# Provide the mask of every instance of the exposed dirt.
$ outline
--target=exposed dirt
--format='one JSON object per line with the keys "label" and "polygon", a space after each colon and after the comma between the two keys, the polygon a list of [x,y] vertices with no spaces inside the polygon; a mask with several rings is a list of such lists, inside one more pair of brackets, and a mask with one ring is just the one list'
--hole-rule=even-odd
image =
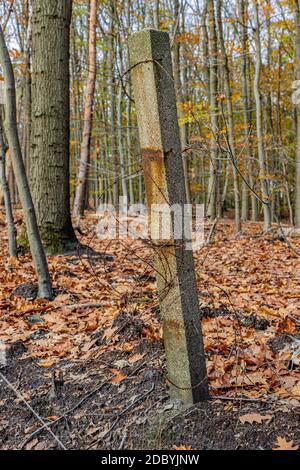
{"label": "exposed dirt", "polygon": [[[300,444],[300,408],[291,402],[275,399],[249,402],[241,400],[212,399],[211,401],[188,408],[183,408],[168,398],[168,390],[164,380],[164,357],[162,345],[144,340],[139,344],[138,353],[145,354],[141,360],[122,371],[127,377],[120,382],[107,382],[114,364],[127,361],[128,355],[114,352],[107,354],[104,361],[94,360],[85,364],[65,362],[50,369],[43,369],[35,364],[35,360],[21,359],[24,348],[20,343],[11,348],[7,367],[0,370],[15,388],[47,423],[51,424],[55,419],[66,416],[50,427],[67,449],[171,449],[175,446],[186,446],[195,449],[269,449],[276,447],[276,441],[279,436],[284,437],[295,444]],[[34,434],[41,426],[39,422],[14,393],[5,386],[0,387],[0,449],[33,449],[37,450],[56,449],[60,447],[46,430]],[[252,413],[271,417],[268,422],[242,424],[239,417]],[[62,372],[64,381],[61,398],[55,396],[53,377],[53,371]],[[90,396],[91,390],[100,389]]]}

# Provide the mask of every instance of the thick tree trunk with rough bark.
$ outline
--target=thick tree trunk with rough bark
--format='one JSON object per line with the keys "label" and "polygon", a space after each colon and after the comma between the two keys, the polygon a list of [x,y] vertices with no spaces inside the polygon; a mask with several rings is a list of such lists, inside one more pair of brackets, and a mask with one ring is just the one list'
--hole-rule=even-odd
{"label": "thick tree trunk with rough bark", "polygon": [[75,248],[77,241],[72,227],[70,210],[69,166],[69,39],[72,4],[71,0],[32,0],[32,114],[30,168],[30,184],[41,236],[48,253],[64,252]]}

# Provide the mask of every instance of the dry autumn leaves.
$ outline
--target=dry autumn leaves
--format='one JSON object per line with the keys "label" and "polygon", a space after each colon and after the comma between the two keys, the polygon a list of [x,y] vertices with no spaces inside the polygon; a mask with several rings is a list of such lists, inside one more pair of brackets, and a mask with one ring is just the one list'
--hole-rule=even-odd
{"label": "dry autumn leaves", "polygon": [[[152,268],[152,252],[138,240],[133,247],[126,239],[103,247],[94,236],[95,220],[91,215],[81,223],[85,235],[81,241],[106,254],[100,260],[85,256],[49,257],[49,264],[57,296],[52,302],[24,298],[19,295],[12,295],[16,288],[26,284],[26,294],[30,293],[28,285],[35,282],[30,256],[21,256],[17,261],[5,258],[5,251],[1,244],[3,268],[0,274],[1,339],[8,345],[20,342],[24,347],[23,358],[34,358],[44,370],[62,361],[81,362],[99,358],[104,363],[110,351],[126,352],[126,359],[115,362],[109,369],[109,382],[117,386],[127,379],[129,367],[147,360],[143,353],[135,352],[142,338],[154,343],[162,342],[162,337],[154,272]],[[300,319],[299,259],[281,242],[270,236],[258,236],[258,225],[246,223],[243,237],[235,238],[232,223],[223,221],[218,226],[213,244],[196,253],[196,270],[201,309],[211,396],[233,398],[241,396],[254,400],[283,399],[295,408],[300,406],[300,365],[299,331]],[[251,412],[239,414],[240,426],[264,425],[273,421],[272,413]],[[296,450],[298,444],[279,435],[274,445],[274,450]],[[178,450],[192,450],[192,446],[184,443]],[[1,225],[1,236],[5,238],[5,232]],[[53,414],[48,420],[58,418]],[[34,298],[34,287],[30,296]],[[110,261],[107,255],[114,256]]]}
{"label": "dry autumn leaves", "polygon": [[[223,222],[218,228],[215,242],[196,253],[196,266],[201,307],[204,316],[203,326],[210,384],[214,394],[242,395],[251,398],[256,398],[274,394],[282,398],[300,401],[300,379],[299,372],[300,350],[297,334],[300,322],[300,308],[299,259],[285,245],[269,236],[256,237],[258,226],[250,223],[245,225],[245,235],[236,240],[231,222]],[[120,329],[129,321],[140,331],[140,337],[145,337],[152,341],[162,341],[162,333],[157,313],[158,305],[151,251],[137,240],[134,247],[126,241],[111,243],[107,250],[92,236],[96,221],[90,216],[84,223],[84,231],[87,235],[83,242],[92,244],[93,248],[114,256],[113,261],[100,260],[96,261],[87,257],[49,257],[49,263],[57,294],[54,301],[33,300],[11,295],[18,286],[31,283],[35,280],[30,257],[25,255],[17,260],[7,259],[2,245],[2,260],[0,305],[1,309],[1,338],[6,344],[22,340],[27,350],[24,356],[36,358],[42,367],[49,367],[63,359],[76,361],[103,356],[110,349],[120,349],[130,353],[139,341],[134,335],[125,342],[119,340]],[[121,380],[122,374],[116,373],[115,381]]]}

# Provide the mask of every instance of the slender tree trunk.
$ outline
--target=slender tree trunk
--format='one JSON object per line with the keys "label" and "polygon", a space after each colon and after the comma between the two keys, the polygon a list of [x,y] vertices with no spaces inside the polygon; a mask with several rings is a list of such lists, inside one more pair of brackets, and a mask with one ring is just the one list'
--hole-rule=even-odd
{"label": "slender tree trunk", "polygon": [[24,119],[23,142],[23,156],[25,164],[26,170],[28,171],[30,167],[29,161],[30,157],[30,145],[31,123],[31,58],[31,47],[32,31],[31,16],[30,11],[29,0],[25,0],[25,11],[27,23],[26,40],[24,46],[24,67],[25,71],[24,86],[23,102],[24,108]]}
{"label": "slender tree trunk", "polygon": [[[174,10],[175,24],[177,29],[174,32],[173,56],[174,70],[174,75],[175,87],[177,99],[180,103],[178,111],[179,119],[184,117],[181,107],[183,100],[183,94],[181,81],[180,66],[180,59],[181,51],[180,44],[177,39],[180,32],[180,5],[179,0],[174,0]],[[188,166],[187,157],[186,153],[183,153],[183,161],[184,169],[185,185],[187,197],[187,202],[189,205],[191,201],[190,192],[188,178]],[[180,133],[181,143],[182,149],[186,148],[187,144],[187,135],[185,123],[180,126]],[[181,13],[184,15],[184,12]]]}
{"label": "slender tree trunk", "polygon": [[110,15],[109,38],[109,74],[110,96],[110,114],[111,136],[111,154],[114,167],[113,199],[113,202],[117,210],[118,209],[119,201],[119,166],[118,147],[116,129],[116,94],[115,71],[116,56],[115,53],[115,38],[116,6],[116,0],[110,0]]}
{"label": "slender tree trunk", "polygon": [[260,26],[259,19],[258,0],[254,0],[255,14],[255,31],[254,31],[256,51],[254,88],[253,89],[255,98],[256,108],[256,120],[258,148],[258,152],[260,171],[261,191],[264,202],[263,206],[264,216],[264,229],[268,231],[271,227],[271,215],[268,180],[264,141],[262,118],[262,107],[260,89],[261,66],[262,62],[261,53],[261,49]]}
{"label": "slender tree trunk", "polygon": [[2,112],[1,108],[3,107],[0,102],[0,179],[3,192],[4,203],[6,216],[6,220],[8,233],[9,255],[12,257],[17,257],[17,246],[16,237],[17,233],[16,228],[14,223],[12,207],[10,192],[8,182],[6,176],[6,152],[4,140],[4,129],[2,123]]}
{"label": "slender tree trunk", "polygon": [[217,214],[219,187],[219,174],[218,151],[218,134],[219,130],[218,115],[218,104],[217,100],[218,86],[218,72],[217,41],[216,26],[214,6],[214,0],[207,0],[208,41],[210,77],[209,88],[210,119],[211,125],[210,160],[210,171],[208,197],[208,214],[212,222],[216,218]]}
{"label": "slender tree trunk", "polygon": [[228,140],[230,156],[232,162],[232,166],[234,185],[235,209],[235,217],[236,231],[241,232],[240,203],[240,197],[238,179],[236,152],[235,129],[233,115],[233,110],[232,93],[230,81],[230,73],[227,53],[225,47],[222,19],[222,0],[217,0],[218,29],[220,46],[223,66],[227,111],[226,127],[228,130]]}
{"label": "slender tree trunk", "polygon": [[73,211],[73,216],[78,217],[84,213],[86,194],[88,169],[90,162],[90,152],[91,136],[93,116],[94,97],[96,77],[96,38],[97,16],[97,0],[90,0],[89,32],[88,71],[88,75],[84,113],[84,117],[83,138],[81,146],[81,153],[74,204]]}
{"label": "slender tree trunk", "polygon": [[159,30],[160,28],[160,16],[159,14],[160,0],[154,0],[153,17],[153,24],[155,29]]}
{"label": "slender tree trunk", "polygon": [[70,137],[69,106],[70,79],[69,74],[69,45],[70,25],[72,6],[71,0],[54,0],[48,1],[32,0],[32,115],[30,165],[30,181],[33,199],[37,214],[38,223],[42,238],[48,253],[64,252],[77,246],[77,241],[72,227],[70,211],[69,144]]}
{"label": "slender tree trunk", "polygon": [[6,133],[11,154],[12,163],[24,214],[29,242],[34,264],[37,273],[39,289],[38,294],[40,298],[52,299],[52,289],[48,266],[37,223],[36,215],[25,170],[17,128],[15,82],[14,75],[12,66],[1,26],[0,27],[0,61],[3,70],[5,82],[5,121]]}
{"label": "slender tree trunk", "polygon": [[[123,201],[123,206],[122,210],[127,210],[128,204],[128,196],[126,175],[125,158],[125,154],[123,134],[123,122],[122,118],[123,114],[123,90],[121,84],[119,86],[117,112],[118,139],[119,154],[120,162],[121,182]],[[123,53],[121,39],[120,34],[118,34],[119,42],[118,46],[119,52],[119,67],[120,75],[123,76]]]}
{"label": "slender tree trunk", "polygon": [[[295,206],[295,224],[297,228],[300,228],[300,103],[296,105],[296,130],[297,136],[296,159],[296,186],[295,191],[296,195]],[[295,15],[296,26],[295,49],[296,71],[296,80],[300,82],[300,4],[299,0],[295,0],[295,6],[296,10]]]}
{"label": "slender tree trunk", "polygon": [[[252,159],[250,133],[251,131],[251,120],[250,101],[248,81],[248,77],[250,73],[248,54],[249,53],[248,42],[248,0],[239,0],[239,9],[240,17],[242,22],[241,27],[242,57],[242,79],[243,101],[244,134],[245,136],[245,177],[249,176],[250,185],[252,185],[253,180],[252,175],[252,165],[253,167]],[[244,221],[249,219],[249,188],[243,180],[242,187],[242,212],[241,217]],[[252,220],[256,221],[258,216],[257,205],[257,200],[253,192],[250,193],[251,203],[251,210]]]}

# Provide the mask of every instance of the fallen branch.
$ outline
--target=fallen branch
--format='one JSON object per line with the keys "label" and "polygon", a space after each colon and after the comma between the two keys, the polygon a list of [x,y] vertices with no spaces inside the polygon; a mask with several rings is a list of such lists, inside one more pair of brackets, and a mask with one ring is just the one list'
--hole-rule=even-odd
{"label": "fallen branch", "polygon": [[210,244],[213,236],[218,222],[218,218],[216,218],[213,223],[210,229],[207,239],[205,243],[205,246],[211,245]]}
{"label": "fallen branch", "polygon": [[[101,383],[101,384],[86,395],[76,404],[62,415],[55,420],[50,423],[44,423],[44,421],[42,426],[32,433],[27,437],[23,441],[20,446],[20,450],[24,449],[25,445],[34,437],[41,433],[44,429],[50,427],[64,419],[74,411],[78,408],[90,398],[98,392],[108,383],[115,377],[112,374],[108,379]],[[128,380],[146,364],[146,361],[143,361],[124,381]],[[154,353],[150,359],[154,357],[156,353]]]}
{"label": "fallen branch", "polygon": [[[26,406],[31,412],[39,421],[43,425],[43,429],[47,429],[47,430],[55,440],[61,447],[63,450],[67,450],[67,449],[57,436],[55,435],[51,429],[49,424],[44,421],[31,406],[15,388],[0,371],[0,377],[4,382],[15,394]],[[26,443],[30,441],[31,439],[30,440],[26,442]]]}
{"label": "fallen branch", "polygon": [[111,380],[112,380],[113,376],[112,376],[107,379],[107,380],[103,382],[96,388],[91,391],[76,404],[66,412],[55,420],[50,423],[45,423],[39,428],[23,440],[20,446],[20,450],[23,450],[27,443],[31,441],[33,437],[37,436],[39,434],[46,428],[48,428],[59,422],[64,419],[70,414],[78,408],[87,400],[94,395],[99,391]]}
{"label": "fallen branch", "polygon": [[[107,303],[99,302],[98,303],[94,303],[76,304],[64,305],[54,306],[54,310],[59,310],[57,309],[65,308],[73,310],[80,309],[99,308],[105,306],[107,306]],[[50,308],[51,310],[51,307]]]}

